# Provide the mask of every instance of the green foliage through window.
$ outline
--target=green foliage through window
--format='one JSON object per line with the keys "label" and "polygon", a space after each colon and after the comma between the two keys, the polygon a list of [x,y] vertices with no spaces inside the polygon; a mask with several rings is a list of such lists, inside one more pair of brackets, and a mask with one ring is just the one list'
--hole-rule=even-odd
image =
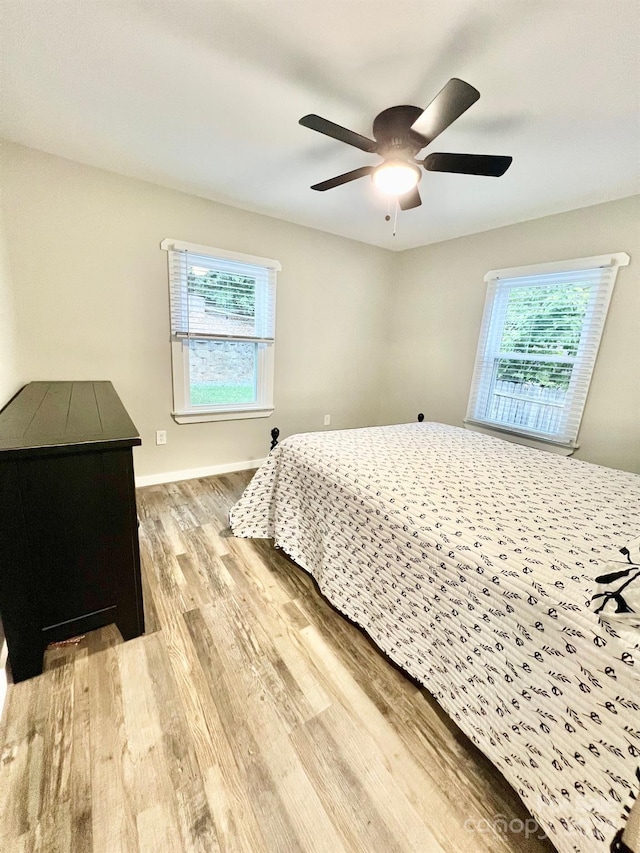
{"label": "green foliage through window", "polygon": [[188,266],[187,284],[189,293],[204,297],[206,308],[225,312],[243,317],[255,318],[256,288],[255,279],[212,270],[206,270],[201,267]]}
{"label": "green foliage through window", "polygon": [[[498,380],[533,384],[546,387],[567,389],[571,377],[572,365],[564,361],[536,361],[535,356],[557,357],[573,359],[577,355],[584,320],[590,297],[591,289],[589,285],[577,284],[512,288],[509,294],[500,350],[505,354],[522,354],[522,358],[499,358],[497,376]],[[526,355],[535,357],[527,361]]]}

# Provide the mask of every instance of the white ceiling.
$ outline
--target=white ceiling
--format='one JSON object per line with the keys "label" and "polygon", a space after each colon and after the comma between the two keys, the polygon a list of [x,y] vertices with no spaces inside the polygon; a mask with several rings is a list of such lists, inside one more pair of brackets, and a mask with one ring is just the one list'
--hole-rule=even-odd
{"label": "white ceiling", "polygon": [[[1,135],[28,146],[244,208],[385,247],[404,249],[640,192],[639,50],[640,4],[635,0],[324,0],[83,0],[0,0],[3,34]],[[399,214],[397,238],[384,220],[386,201],[377,196],[368,177],[325,193],[312,192],[308,185],[380,159],[298,126],[298,118],[311,111],[368,136],[374,116],[389,105],[408,103],[425,107],[446,81],[456,75],[478,88],[482,99],[425,150],[513,155],[514,163],[502,179],[425,173],[420,185],[423,207]]]}

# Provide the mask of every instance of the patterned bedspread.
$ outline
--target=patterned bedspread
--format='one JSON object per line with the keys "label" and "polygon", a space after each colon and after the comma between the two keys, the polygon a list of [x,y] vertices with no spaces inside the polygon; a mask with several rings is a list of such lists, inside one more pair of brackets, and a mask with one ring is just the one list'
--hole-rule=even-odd
{"label": "patterned bedspread", "polygon": [[594,580],[610,560],[621,560],[620,549],[640,535],[640,477],[540,451],[441,424],[425,423],[298,435],[285,439],[270,455],[230,514],[232,530],[241,537],[269,537],[316,579],[323,594],[346,615],[364,628],[384,652],[428,688],[447,712],[505,775],[561,853],[607,850],[633,789],[640,752],[640,632],[615,630],[615,614],[602,621],[590,599],[599,590]]}

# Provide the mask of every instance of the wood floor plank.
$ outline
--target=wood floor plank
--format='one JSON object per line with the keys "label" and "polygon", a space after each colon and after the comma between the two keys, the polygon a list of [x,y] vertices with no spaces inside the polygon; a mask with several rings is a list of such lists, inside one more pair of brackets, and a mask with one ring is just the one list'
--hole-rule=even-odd
{"label": "wood floor plank", "polygon": [[206,539],[212,553],[220,557],[228,556],[229,552],[228,544],[229,540],[233,538],[229,531],[225,531],[225,535],[222,535],[212,524],[208,523],[201,526],[200,530]]}
{"label": "wood floor plank", "polygon": [[295,635],[298,630],[308,624],[300,612],[293,619],[287,618],[292,602],[283,603],[281,611],[276,608],[264,607],[264,589],[258,590],[237,567],[232,557],[224,557],[223,561],[236,585],[236,600],[243,609],[256,615],[256,621],[262,628],[260,647],[267,656],[283,683],[290,701],[295,704],[297,716],[302,721],[306,721],[330,706],[330,699],[301,652],[301,644],[296,641]]}
{"label": "wood floor plank", "polygon": [[93,848],[96,853],[137,853],[138,844],[136,824],[132,801],[125,795],[124,774],[124,754],[128,748],[125,734],[120,677],[115,647],[109,647],[93,655],[89,669],[89,701],[91,721],[90,742],[92,781],[92,828]]}
{"label": "wood floor plank", "polygon": [[174,853],[178,850],[183,849],[180,834],[174,822],[172,810],[167,808],[166,803],[162,802],[149,807],[137,814],[137,829],[139,841],[139,853]]}
{"label": "wood floor plank", "polygon": [[309,626],[300,632],[308,646],[313,659],[325,673],[325,683],[332,689],[337,703],[341,704],[360,725],[373,743],[383,744],[386,758],[400,789],[410,802],[422,815],[423,819],[428,819],[429,814],[437,815],[432,827],[436,833],[436,837],[444,842],[448,839],[455,843],[455,849],[465,853],[478,853],[487,849],[481,839],[475,839],[464,829],[455,809],[432,779],[422,772],[396,732],[359,686],[351,673],[323,640],[315,627]]}
{"label": "wood floor plank", "polygon": [[[186,616],[203,667],[212,669],[211,675],[215,678],[215,693],[222,726],[235,754],[246,768],[246,780],[252,809],[255,813],[269,850],[276,849],[280,842],[286,850],[302,850],[301,845],[287,814],[274,789],[268,768],[265,763],[259,745],[251,730],[247,716],[244,712],[249,695],[244,684],[233,678],[229,679],[217,649],[200,611],[193,611]],[[262,737],[269,737],[269,732],[263,732]]]}
{"label": "wood floor plank", "polygon": [[220,714],[224,710],[217,691],[218,675],[214,670],[208,679],[199,663],[196,648],[201,652],[198,634],[187,638],[183,621],[171,610],[171,603],[156,591],[159,598],[159,608],[163,615],[169,655],[178,671],[178,681],[185,686],[182,697],[192,738],[196,744],[196,755],[204,779],[208,802],[215,821],[221,848],[230,851],[242,850],[265,851],[269,849],[256,820],[250,799],[249,769],[238,757],[238,752],[228,740]]}
{"label": "wood floor plank", "polygon": [[185,716],[185,708],[181,700],[179,687],[174,679],[175,673],[171,666],[166,650],[162,648],[162,637],[157,633],[158,641],[145,647],[152,684],[152,690],[159,717],[164,749],[164,760],[170,779],[183,838],[184,850],[195,853],[217,853],[220,849],[208,803],[202,775],[196,756],[196,744],[188,735],[189,729]]}
{"label": "wood floor plank", "polygon": [[[529,816],[514,791],[423,690],[391,665],[361,631],[340,616],[319,594],[313,580],[267,540],[238,540],[229,533],[228,512],[247,484],[251,471],[143,488],[137,494],[147,635],[125,643],[114,625],[92,632],[73,644],[47,651],[43,676],[10,687],[0,730],[0,850],[18,853],[335,853],[547,853],[553,849],[547,840],[492,831],[495,816],[525,820]],[[468,832],[468,821],[483,821],[484,832]]]}
{"label": "wood floor plank", "polygon": [[251,761],[259,785],[252,784],[252,798],[260,812],[261,824],[273,850],[281,843],[284,849],[338,853],[344,848],[301,764],[297,761],[286,730],[282,725],[281,719],[269,701],[268,692],[254,670],[249,645],[238,644],[233,647],[217,642],[219,635],[228,633],[230,624],[225,618],[224,606],[220,605],[187,614],[192,634],[198,637],[204,667],[215,666],[219,674],[217,685],[218,701],[227,709],[222,723],[244,757]]}
{"label": "wood floor plank", "polygon": [[137,489],[137,508],[138,516],[141,521],[154,520],[158,519],[161,513],[167,510],[167,501],[165,492],[163,487],[158,485]]}
{"label": "wood floor plank", "polygon": [[0,800],[0,837],[4,843],[0,849],[9,848],[13,838],[27,836],[31,838],[31,833],[37,824],[40,808],[40,788],[42,773],[42,756],[45,734],[40,712],[42,691],[51,681],[48,673],[44,679],[46,686],[39,684],[33,679],[9,687],[6,706],[3,714],[1,764],[2,782],[0,789],[4,793]]}
{"label": "wood floor plank", "polygon": [[[466,738],[426,691],[413,686],[412,682],[391,665],[385,672],[377,666],[380,654],[372,642],[357,642],[358,629],[337,614],[327,612],[328,620],[313,619],[323,640],[346,668],[355,681],[384,718],[399,735],[423,770],[456,809],[467,808],[470,801],[477,813],[489,818],[500,813],[506,799],[517,808],[519,803],[517,796],[501,777],[496,778],[495,768]],[[496,851],[503,850],[504,838],[499,834],[492,842]],[[303,612],[310,606],[310,599],[306,599],[299,603]],[[523,852],[527,843],[523,840]]]}
{"label": "wood floor plank", "polygon": [[[248,788],[243,766],[237,762],[232,746],[227,742],[218,707],[211,696],[211,689],[215,690],[216,679],[207,680],[198,660],[198,655],[181,614],[157,587],[155,591],[158,611],[163,625],[164,656],[159,656],[152,670],[154,677],[169,664],[176,691],[183,707],[189,742],[194,745],[194,754],[204,781],[204,788],[211,813],[215,819],[220,847],[226,850],[266,850],[247,795]],[[222,792],[214,787],[221,779],[224,785]]]}
{"label": "wood floor plank", "polygon": [[229,592],[226,578],[220,571],[220,558],[212,551],[208,537],[201,528],[195,528],[185,534],[187,553],[195,568],[195,575],[194,579],[200,586],[203,592],[208,598],[208,603],[221,596],[226,598]]}
{"label": "wood floor plank", "polygon": [[91,718],[89,696],[89,653],[86,647],[77,652],[73,660],[69,665],[73,667],[74,677],[74,693],[73,738],[70,775],[71,793],[71,824],[74,850],[78,853],[91,853],[93,849],[92,826],[92,787],[90,735]]}
{"label": "wood floor plank", "polygon": [[160,511],[155,521],[160,522],[165,532],[170,544],[171,553],[177,557],[185,552],[186,548],[183,537],[183,532],[177,522],[175,517],[168,511]]}
{"label": "wood floor plank", "polygon": [[[152,599],[157,619],[157,597],[156,592],[161,593],[168,599],[182,612],[191,609],[194,605],[194,601],[183,574],[179,561],[179,556],[173,552],[170,538],[167,534],[162,518],[148,521],[141,525],[140,532],[144,534],[141,538],[141,560],[146,570],[145,573],[149,578]],[[157,624],[162,625],[160,618]]]}
{"label": "wood floor plank", "polygon": [[[163,732],[148,669],[146,651],[150,645],[160,642],[158,634],[152,634],[134,643],[123,644],[118,650],[118,659],[121,681],[125,733],[127,744],[125,771],[126,787],[135,813],[139,847],[139,851],[155,851],[154,844],[173,842],[175,848],[179,849],[181,842],[172,784],[163,753]],[[158,833],[151,833],[149,824],[150,816],[158,810],[162,810],[162,817],[158,822]]]}
{"label": "wood floor plank", "polygon": [[53,732],[53,736],[43,737],[42,768],[40,782],[39,813],[34,841],[34,853],[64,853],[71,847],[71,788],[70,775],[73,752],[74,691],[73,678],[73,665],[63,664],[54,667],[50,672],[50,693],[43,709],[44,731]]}
{"label": "wood floor plank", "polygon": [[[443,853],[443,849],[406,800],[377,754],[370,749],[366,738],[354,735],[351,721],[345,723],[344,712],[335,704],[317,717],[307,722],[303,730],[296,731],[293,736],[301,759],[312,777],[323,800],[331,811],[343,834],[350,839],[353,850],[364,849],[376,853],[387,851],[426,850]],[[392,801],[393,809],[386,807]]]}

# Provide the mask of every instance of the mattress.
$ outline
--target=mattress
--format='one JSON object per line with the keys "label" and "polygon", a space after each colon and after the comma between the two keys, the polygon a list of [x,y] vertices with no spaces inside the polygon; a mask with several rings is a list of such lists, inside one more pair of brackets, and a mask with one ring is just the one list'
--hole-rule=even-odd
{"label": "mattress", "polygon": [[316,579],[321,591],[338,609],[361,626],[385,653],[428,689],[457,724],[504,774],[561,853],[606,851],[634,788],[640,753],[640,635],[631,629],[616,630],[615,613],[603,621],[592,602],[603,567],[640,533],[640,477],[441,424],[421,423],[290,436],[274,449],[231,512],[230,523],[235,536],[270,538]]}

